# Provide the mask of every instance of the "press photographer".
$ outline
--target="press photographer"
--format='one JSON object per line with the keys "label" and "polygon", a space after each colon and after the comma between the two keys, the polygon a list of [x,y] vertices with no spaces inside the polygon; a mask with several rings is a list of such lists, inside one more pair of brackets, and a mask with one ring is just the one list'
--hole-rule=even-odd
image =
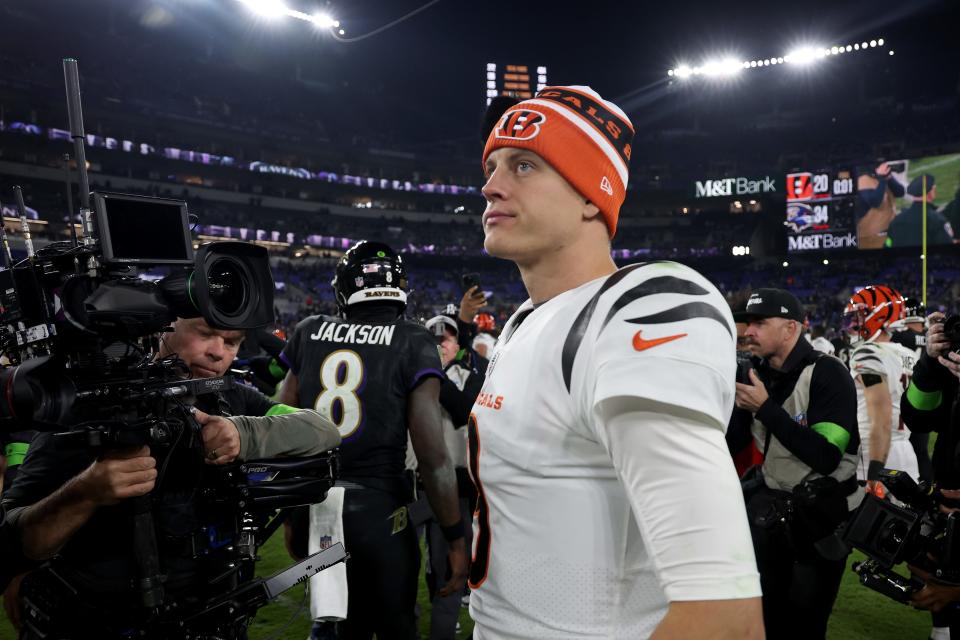
{"label": "press photographer", "polygon": [[[257,609],[286,589],[346,557],[339,544],[266,579],[254,578],[257,549],[283,521],[283,508],[322,502],[336,477],[336,455],[323,453],[340,442],[336,429],[314,412],[278,407],[253,391],[237,388],[231,377],[221,377],[233,359],[244,331],[272,322],[274,285],[265,249],[245,243],[213,243],[194,249],[184,201],[88,191],[77,61],[64,60],[70,126],[78,168],[82,234],[34,251],[19,189],[15,189],[27,240],[27,258],[13,265],[8,250],[0,274],[0,350],[11,366],[0,371],[0,417],[5,431],[39,430],[3,503],[30,560],[47,562],[24,579],[20,588],[22,638],[240,638]],[[141,277],[147,269],[167,272],[158,280]]]}
{"label": "press photographer", "polygon": [[[196,493],[217,480],[204,478],[203,465],[225,465],[235,460],[319,454],[340,444],[337,429],[313,411],[299,411],[273,402],[255,390],[237,385],[225,392],[203,395],[197,401],[213,415],[197,410],[204,459],[189,449],[169,452],[160,462],[172,468],[165,485],[157,487],[157,462],[147,446],[109,451],[93,461],[96,453],[84,446],[68,449],[58,447],[53,433],[42,433],[35,440],[14,486],[6,493],[5,503],[15,508],[46,498],[40,508],[28,510],[17,521],[26,555],[37,562],[60,554],[48,567],[27,578],[21,593],[26,594],[62,589],[65,580],[78,592],[69,602],[47,602],[44,613],[57,612],[50,623],[83,621],[91,636],[108,637],[124,627],[115,625],[126,616],[128,625],[145,621],[131,590],[137,571],[129,538],[129,518],[123,506],[124,500],[152,492],[160,532],[160,556],[167,573],[167,590],[194,592],[204,571],[193,555],[204,546],[196,537],[213,523],[202,515]],[[202,318],[178,319],[161,341],[160,358],[179,356],[194,377],[215,378],[225,373],[242,341],[244,331],[214,329]],[[121,608],[105,620],[98,613],[116,606]],[[26,602],[26,617],[39,610],[34,602]],[[230,416],[275,416],[260,420]]]}
{"label": "press photographer", "polygon": [[731,452],[741,451],[751,436],[764,456],[762,467],[745,476],[745,499],[763,591],[764,624],[769,638],[823,638],[845,565],[846,551],[828,546],[834,532],[860,500],[855,476],[859,443],[856,415],[856,394],[850,374],[838,359],[817,351],[802,337],[803,309],[795,296],[782,289],[759,289],[748,299],[745,310],[734,314],[735,321],[747,323],[744,340],[753,355],[744,371],[738,372],[735,409],[726,435]]}
{"label": "press photographer", "polygon": [[0,589],[6,589],[10,580],[26,567],[26,562],[21,550],[19,533],[12,524],[7,522],[5,510],[0,504]]}
{"label": "press photographer", "polygon": [[[944,509],[953,509],[960,506],[960,465],[957,458],[957,452],[960,445],[960,406],[958,402],[958,379],[960,375],[960,317],[954,315],[947,320],[943,313],[935,312],[928,317],[927,344],[915,368],[909,385],[901,398],[901,410],[904,423],[915,433],[938,433],[932,459],[934,482],[942,489]],[[960,588],[939,583],[935,580],[926,580],[926,574],[919,574],[927,583],[912,599],[913,605],[935,610],[943,608],[948,602],[960,601]],[[949,626],[952,634],[960,634],[960,617],[955,608],[946,610],[938,626]]]}

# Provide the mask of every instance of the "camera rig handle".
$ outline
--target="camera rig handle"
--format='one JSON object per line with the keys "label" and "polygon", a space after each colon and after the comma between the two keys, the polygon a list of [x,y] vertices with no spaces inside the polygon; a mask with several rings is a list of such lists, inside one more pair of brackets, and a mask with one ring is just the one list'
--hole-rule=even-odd
{"label": "camera rig handle", "polygon": [[205,624],[220,620],[231,620],[251,615],[284,592],[326,569],[347,560],[349,556],[341,543],[336,543],[326,549],[314,554],[266,579],[258,579],[245,584],[235,590],[207,603],[202,610],[179,621],[178,626],[187,629],[197,627],[206,628]]}

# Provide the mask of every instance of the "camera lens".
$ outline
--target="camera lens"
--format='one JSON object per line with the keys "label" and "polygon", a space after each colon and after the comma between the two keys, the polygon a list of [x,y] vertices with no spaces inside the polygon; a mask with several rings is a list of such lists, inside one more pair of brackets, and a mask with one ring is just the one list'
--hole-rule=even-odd
{"label": "camera lens", "polygon": [[883,552],[890,555],[894,555],[900,550],[904,543],[909,530],[907,524],[898,520],[894,520],[885,524],[877,536],[877,548]]}
{"label": "camera lens", "polygon": [[210,299],[219,312],[227,316],[237,316],[244,307],[248,298],[247,283],[240,265],[229,259],[222,258],[215,261],[209,269],[209,281]]}

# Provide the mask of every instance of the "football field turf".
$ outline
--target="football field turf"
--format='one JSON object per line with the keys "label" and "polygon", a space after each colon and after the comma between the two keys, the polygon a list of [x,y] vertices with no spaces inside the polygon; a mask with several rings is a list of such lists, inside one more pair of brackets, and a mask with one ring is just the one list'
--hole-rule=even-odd
{"label": "football field turf", "polygon": [[[830,622],[828,636],[829,640],[923,640],[929,636],[930,618],[928,613],[914,610],[894,602],[860,585],[855,574],[848,570],[845,574],[838,599]],[[304,599],[304,587],[298,586],[283,594],[276,602],[261,610],[251,627],[250,640],[287,639],[306,639],[309,633],[308,606]],[[282,536],[277,534],[262,548],[261,575],[269,575],[288,565],[290,561],[283,547]],[[422,638],[428,638],[430,607],[422,579],[418,599],[421,612],[420,627]],[[468,638],[472,627],[466,609],[461,609],[461,631],[456,638]],[[16,637],[5,616],[0,624],[0,640],[11,640]],[[863,558],[859,553],[853,553],[850,562]]]}

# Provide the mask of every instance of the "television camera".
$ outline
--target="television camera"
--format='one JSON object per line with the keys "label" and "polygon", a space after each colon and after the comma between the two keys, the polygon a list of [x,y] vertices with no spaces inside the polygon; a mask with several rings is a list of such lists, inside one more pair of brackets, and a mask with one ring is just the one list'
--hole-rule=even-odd
{"label": "television camera", "polygon": [[894,569],[898,564],[907,563],[928,572],[935,580],[948,584],[960,584],[960,520],[955,512],[945,513],[940,509],[943,499],[934,485],[923,482],[918,485],[909,475],[901,471],[883,469],[879,479],[892,495],[901,505],[868,494],[843,531],[842,536],[847,544],[863,552],[868,559],[853,564],[853,571],[859,575],[862,584],[898,602],[908,604],[913,595],[923,587],[922,581],[899,574]]}
{"label": "television camera", "polygon": [[[94,450],[148,445],[160,464],[177,449],[202,460],[202,439],[191,406],[197,397],[229,389],[234,383],[231,377],[190,379],[188,366],[174,356],[158,359],[161,336],[175,318],[203,317],[213,328],[250,330],[272,322],[274,285],[265,248],[240,242],[217,242],[193,248],[186,202],[139,195],[90,191],[87,174],[77,61],[63,61],[70,128],[78,171],[81,233],[74,228],[68,167],[68,208],[72,240],[56,241],[35,250],[19,186],[15,192],[28,257],[14,263],[7,238],[0,226],[0,250],[5,268],[0,271],[0,349],[7,363],[0,373],[0,432],[27,429],[52,432],[60,442]],[[260,460],[225,465],[202,475],[204,484],[196,493],[204,511],[224,515],[218,533],[196,543],[189,553],[220,570],[203,600],[180,601],[165,589],[151,494],[128,500],[137,568],[138,599],[144,610],[141,637],[236,637],[238,620],[253,613],[284,590],[347,557],[339,543],[266,580],[253,578],[257,550],[285,519],[282,509],[322,502],[337,476],[337,456],[334,450],[315,457]],[[175,468],[159,474],[156,491]]]}

